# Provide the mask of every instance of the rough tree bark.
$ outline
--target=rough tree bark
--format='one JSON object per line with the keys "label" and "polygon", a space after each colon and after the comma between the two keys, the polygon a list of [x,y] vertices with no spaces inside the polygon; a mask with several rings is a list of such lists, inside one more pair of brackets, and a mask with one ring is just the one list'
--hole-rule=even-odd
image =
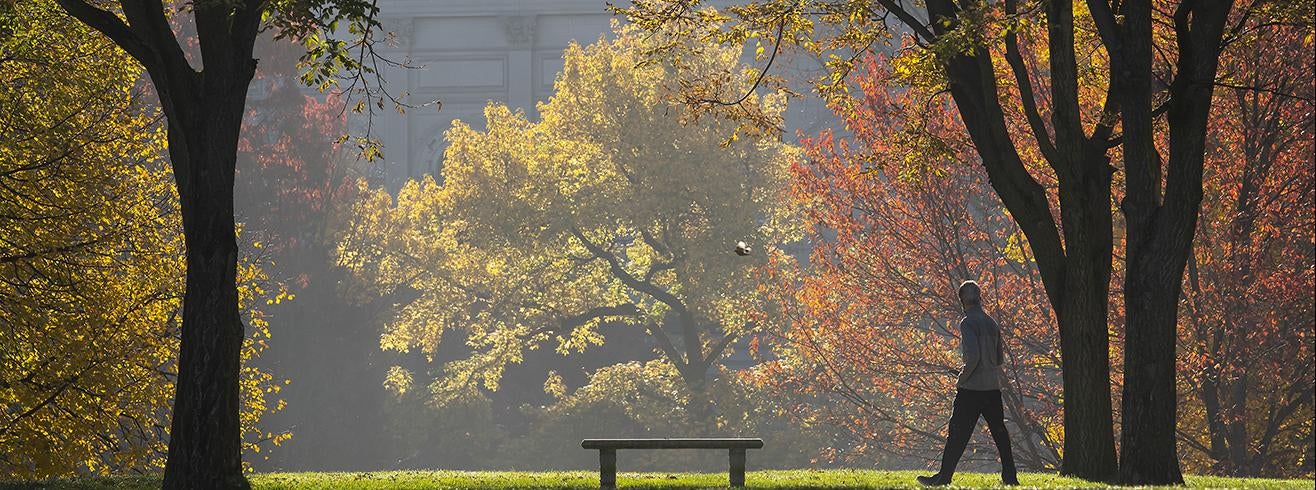
{"label": "rough tree bark", "polygon": [[[237,247],[233,207],[233,181],[238,137],[245,101],[247,83],[254,72],[254,61],[249,61],[246,67],[236,67],[224,74],[205,78],[209,96],[197,100],[199,108],[188,117],[176,112],[169,125],[171,162],[179,177],[178,185],[186,246],[187,278],[177,384],[165,476],[165,488],[197,488],[199,482],[215,482],[217,487],[243,487],[239,411],[240,352],[244,336],[236,287]],[[184,151],[173,150],[181,144]]]}
{"label": "rough tree bark", "polygon": [[[1118,96],[1122,122],[1127,194],[1121,205],[1127,224],[1127,269],[1125,281],[1126,327],[1120,473],[1121,482],[1136,484],[1177,484],[1183,482],[1176,449],[1176,327],[1184,270],[1191,252],[1202,195],[1202,182],[1206,131],[1225,23],[1232,6],[1232,0],[1189,0],[1176,4],[1173,26],[1178,50],[1165,113],[1169,134],[1169,160],[1163,160],[1156,144],[1153,74],[1154,44],[1151,0],[1130,0],[1121,4],[1122,21],[1117,28],[1100,29],[1107,45],[1117,42],[1111,52],[1112,63],[1123,80]],[[1104,16],[1113,14],[1104,2],[1088,2],[1105,8],[1093,14]]]}
{"label": "rough tree bark", "polygon": [[236,280],[238,250],[233,209],[233,188],[239,135],[248,87],[257,66],[251,55],[260,20],[260,0],[248,0],[236,6],[226,2],[195,3],[194,14],[204,70],[192,69],[168,23],[161,0],[121,2],[126,23],[116,15],[80,0],[57,0],[69,14],[106,35],[145,67],[155,88],[168,123],[169,154],[180,199],[186,250],[186,287],[176,390],[164,484],[167,489],[242,488],[249,486],[242,474],[239,399],[240,352],[245,329],[239,313]]}

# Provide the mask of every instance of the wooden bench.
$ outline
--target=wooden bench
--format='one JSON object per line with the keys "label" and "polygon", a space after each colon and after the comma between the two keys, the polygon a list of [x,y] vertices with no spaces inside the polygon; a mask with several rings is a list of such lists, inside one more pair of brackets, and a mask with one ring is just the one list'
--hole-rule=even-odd
{"label": "wooden bench", "polygon": [[730,487],[744,487],[747,449],[758,449],[763,447],[763,440],[754,438],[666,438],[664,439],[584,439],[580,445],[586,449],[598,450],[600,463],[600,487],[607,489],[616,488],[616,452],[620,449],[725,449],[729,450]]}

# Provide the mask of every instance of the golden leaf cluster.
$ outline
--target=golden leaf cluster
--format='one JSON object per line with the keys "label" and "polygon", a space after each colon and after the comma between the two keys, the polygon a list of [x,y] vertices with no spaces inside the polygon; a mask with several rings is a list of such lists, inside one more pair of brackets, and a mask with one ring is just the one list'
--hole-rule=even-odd
{"label": "golden leaf cluster", "polygon": [[[0,4],[0,475],[24,478],[150,470],[163,467],[177,362],[184,263],[179,205],[165,153],[165,136],[158,109],[148,104],[140,67],[107,40],[63,14],[53,0]],[[270,283],[260,260],[248,259],[240,264],[238,282],[250,335],[241,353],[245,362],[258,356],[270,335],[268,322],[253,305],[290,299],[284,288]],[[244,442],[254,452],[264,442],[283,443],[291,434],[263,432],[256,428],[261,416],[283,408],[277,396],[281,386],[268,372],[246,366],[242,373]]]}

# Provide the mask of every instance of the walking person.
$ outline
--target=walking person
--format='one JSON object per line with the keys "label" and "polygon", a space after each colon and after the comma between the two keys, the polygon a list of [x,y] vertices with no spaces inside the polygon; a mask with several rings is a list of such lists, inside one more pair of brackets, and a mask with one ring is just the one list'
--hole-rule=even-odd
{"label": "walking person", "polygon": [[1001,392],[1004,382],[1004,358],[1000,327],[994,319],[982,310],[981,289],[974,280],[962,282],[958,289],[958,296],[965,314],[959,324],[963,364],[956,383],[957,389],[939,473],[931,476],[918,476],[917,481],[924,485],[937,486],[950,484],[957,464],[970,438],[980,415],[985,419],[998,451],[1002,465],[1002,482],[1007,485],[1018,485],[1017,474],[1012,455],[1009,436],[1005,425]]}

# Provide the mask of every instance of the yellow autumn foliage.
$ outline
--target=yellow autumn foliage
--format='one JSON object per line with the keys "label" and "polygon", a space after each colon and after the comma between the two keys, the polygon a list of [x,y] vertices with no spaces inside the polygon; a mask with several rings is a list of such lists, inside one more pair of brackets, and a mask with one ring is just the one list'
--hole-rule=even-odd
{"label": "yellow autumn foliage", "polygon": [[[694,114],[672,99],[680,76],[743,76],[738,50],[713,46],[679,64],[645,64],[643,53],[659,40],[620,27],[615,39],[568,47],[552,98],[538,106],[539,122],[498,103],[486,107],[484,131],[457,120],[446,133],[448,143],[441,178],[407,182],[394,200],[385,190],[366,190],[351,212],[354,219],[339,245],[339,260],[369,294],[402,298],[380,341],[384,350],[419,351],[432,358],[447,332],[457,331],[470,347],[471,356],[448,362],[431,386],[439,402],[497,388],[505,366],[521,362],[524,350],[549,347],[566,356],[602,344],[604,328],[639,328],[654,337],[663,357],[693,378],[702,378],[731,342],[762,326],[759,269],[800,233],[781,193],[797,149],[763,132],[735,138],[739,123],[716,114]],[[781,97],[749,95],[743,103],[773,116],[785,109]],[[388,383],[399,391],[410,387],[410,377],[391,371]],[[741,258],[731,251],[741,239],[753,245],[755,254]],[[748,91],[751,78],[744,75],[737,87]]]}
{"label": "yellow autumn foliage", "polygon": [[[0,189],[0,479],[159,470],[164,462],[177,359],[184,263],[179,204],[164,151],[165,137],[158,109],[148,104],[139,66],[101,36],[63,14],[52,0],[0,3]],[[285,289],[269,280],[259,259],[246,259],[239,268],[240,296],[250,334],[242,353],[245,362],[258,356],[270,335],[268,322],[254,306],[289,299]],[[283,408],[277,397],[281,384],[268,373],[249,366],[244,368],[242,420],[247,449],[285,441],[291,434],[264,432],[257,427],[261,416]]]}

